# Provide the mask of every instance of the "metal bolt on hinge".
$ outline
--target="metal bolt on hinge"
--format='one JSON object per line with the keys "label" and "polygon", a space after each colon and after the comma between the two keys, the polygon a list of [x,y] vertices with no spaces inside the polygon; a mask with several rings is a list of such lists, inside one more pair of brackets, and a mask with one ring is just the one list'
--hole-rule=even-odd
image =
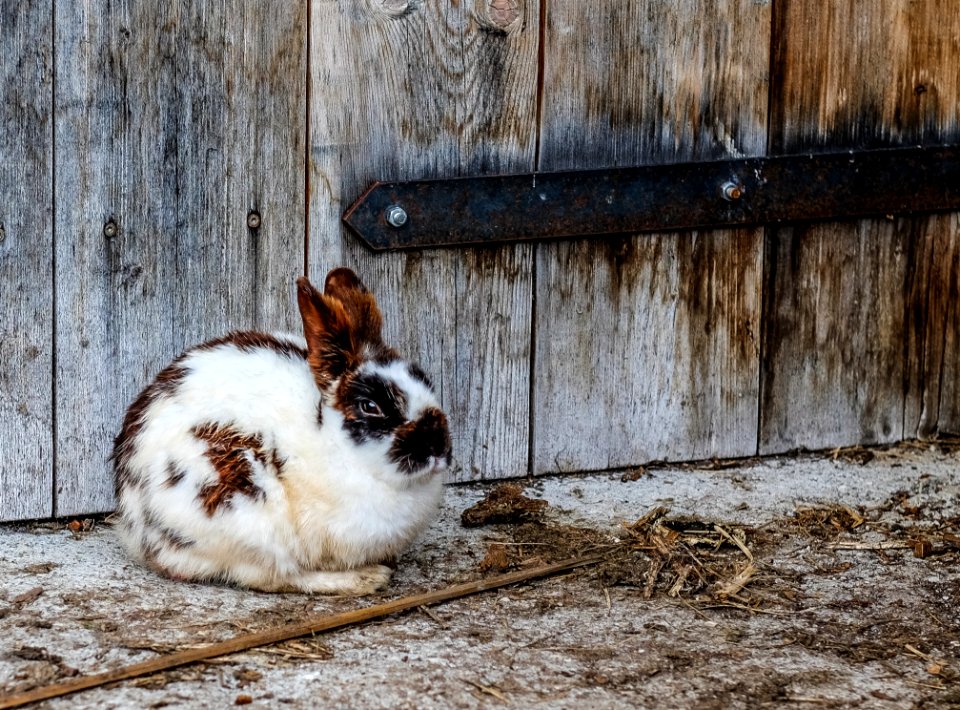
{"label": "metal bolt on hinge", "polygon": [[392,205],[387,208],[385,214],[387,223],[396,228],[399,228],[406,224],[408,220],[408,216],[405,210],[398,205]]}
{"label": "metal bolt on hinge", "polygon": [[721,185],[721,193],[724,199],[730,201],[735,201],[740,199],[743,194],[743,187],[731,181],[727,181]]}
{"label": "metal bolt on hinge", "polygon": [[118,226],[115,221],[111,219],[105,223],[103,229],[103,233],[104,237],[111,239],[118,235]]}

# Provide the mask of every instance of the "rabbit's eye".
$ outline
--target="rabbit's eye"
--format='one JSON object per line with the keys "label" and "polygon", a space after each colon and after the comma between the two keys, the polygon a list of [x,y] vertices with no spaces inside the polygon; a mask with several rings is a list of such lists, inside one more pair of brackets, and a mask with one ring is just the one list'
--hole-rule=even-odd
{"label": "rabbit's eye", "polygon": [[358,404],[362,415],[373,417],[380,417],[384,416],[382,410],[378,404],[372,400],[368,399],[361,399]]}

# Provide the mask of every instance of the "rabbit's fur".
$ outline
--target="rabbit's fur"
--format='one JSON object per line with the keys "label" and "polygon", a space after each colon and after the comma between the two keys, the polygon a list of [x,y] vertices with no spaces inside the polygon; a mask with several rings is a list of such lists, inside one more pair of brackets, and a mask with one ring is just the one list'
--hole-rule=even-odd
{"label": "rabbit's fur", "polygon": [[385,587],[392,571],[381,563],[397,556],[436,514],[442,493],[442,477],[452,458],[446,419],[425,375],[381,341],[381,315],[373,297],[351,270],[338,268],[328,275],[322,295],[303,277],[298,282],[298,300],[306,337],[240,331],[190,349],[165,368],[129,408],[113,451],[118,501],[118,532],[131,554],[157,571],[176,579],[224,582],[260,590],[363,594]]}

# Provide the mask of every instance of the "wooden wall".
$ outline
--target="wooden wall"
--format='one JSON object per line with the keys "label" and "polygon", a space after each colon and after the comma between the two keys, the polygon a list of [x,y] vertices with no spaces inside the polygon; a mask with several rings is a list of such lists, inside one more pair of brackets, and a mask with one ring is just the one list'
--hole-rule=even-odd
{"label": "wooden wall", "polygon": [[[303,270],[306,10],[291,2],[268,6],[255,0],[195,0],[172,3],[9,2],[0,1],[0,43],[4,99],[0,104],[0,141],[3,145],[0,258],[0,383],[0,517],[12,519],[102,511],[113,507],[113,484],[107,459],[125,407],[158,369],[190,343],[238,327],[292,328],[297,321],[290,309],[291,279]],[[247,227],[251,210],[262,215],[259,230]]]}
{"label": "wooden wall", "polygon": [[291,281],[305,269],[317,281],[335,264],[357,267],[382,301],[389,339],[423,363],[452,418],[458,480],[602,469],[662,460],[741,456],[960,433],[960,218],[957,214],[851,223],[665,234],[479,249],[372,255],[345,233],[339,217],[370,181],[567,169],[960,141],[960,17],[950,0],[636,0],[339,0],[265,4],[251,0],[85,3],[0,1],[0,432],[0,518],[17,519],[110,510],[114,501],[107,457],[125,405],[163,364],[187,345],[237,327],[295,328]]}

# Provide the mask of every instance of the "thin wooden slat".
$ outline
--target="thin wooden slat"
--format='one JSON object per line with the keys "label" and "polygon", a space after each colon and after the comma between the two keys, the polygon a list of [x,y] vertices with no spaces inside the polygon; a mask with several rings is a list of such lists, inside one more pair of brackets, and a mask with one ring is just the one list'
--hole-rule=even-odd
{"label": "thin wooden slat", "polygon": [[917,220],[905,220],[902,224],[910,245],[906,250],[905,318],[906,328],[905,369],[905,393],[903,424],[903,438],[933,439],[943,430],[952,431],[957,422],[955,401],[951,397],[949,380],[960,379],[960,365],[953,356],[948,342],[960,324],[954,304],[957,298],[957,281],[960,276],[960,212]]}
{"label": "thin wooden slat", "polygon": [[[171,3],[56,3],[57,282],[58,286],[57,340],[58,442],[56,515],[107,510],[113,507],[113,486],[107,458],[124,409],[161,367],[186,346],[234,328],[290,329],[296,324],[292,282],[303,269],[306,9],[300,3],[265,4],[251,0]],[[247,228],[250,210],[258,210],[263,222],[258,231]],[[119,226],[116,237],[104,237],[104,224],[112,220]]]}
{"label": "thin wooden slat", "polygon": [[[655,459],[683,459],[754,454],[756,447],[762,231],[750,229],[696,234],[646,235],[610,244],[580,242],[538,246],[533,467],[535,473],[617,467]],[[766,82],[770,9],[766,3],[705,0],[604,2],[549,4],[547,17],[540,170],[557,170],[762,155],[766,141]]]}
{"label": "thin wooden slat", "polygon": [[52,41],[50,2],[21,3],[4,1],[0,3],[0,520],[42,517],[52,514],[53,453],[52,416],[53,310],[54,305],[51,248],[53,242],[52,195],[53,163],[51,133],[52,84]]}
{"label": "thin wooden slat", "polygon": [[534,164],[539,4],[534,0],[512,2],[422,0],[352,0],[336,3],[313,3],[311,26],[311,140],[309,272],[317,281],[335,264],[355,267],[377,296],[385,316],[385,336],[390,343],[421,364],[434,381],[451,421],[456,466],[451,478],[461,480],[523,475],[527,468],[532,252],[529,245],[486,250],[378,255],[366,251],[341,225],[341,214],[372,181],[531,171]]}
{"label": "thin wooden slat", "polygon": [[949,286],[947,324],[944,340],[944,363],[940,394],[939,423],[942,432],[960,437],[960,268],[954,268]]}
{"label": "thin wooden slat", "polygon": [[[951,378],[944,348],[948,285],[957,273],[956,217],[937,216],[890,222],[884,220],[771,231],[766,272],[762,378],[761,453],[774,453],[798,447],[819,448],[933,435],[939,428],[941,378]],[[795,0],[777,5],[773,60],[772,151],[785,153],[957,142],[960,134],[960,18],[950,0],[894,0],[876,5],[847,0],[826,4],[812,0]]]}

